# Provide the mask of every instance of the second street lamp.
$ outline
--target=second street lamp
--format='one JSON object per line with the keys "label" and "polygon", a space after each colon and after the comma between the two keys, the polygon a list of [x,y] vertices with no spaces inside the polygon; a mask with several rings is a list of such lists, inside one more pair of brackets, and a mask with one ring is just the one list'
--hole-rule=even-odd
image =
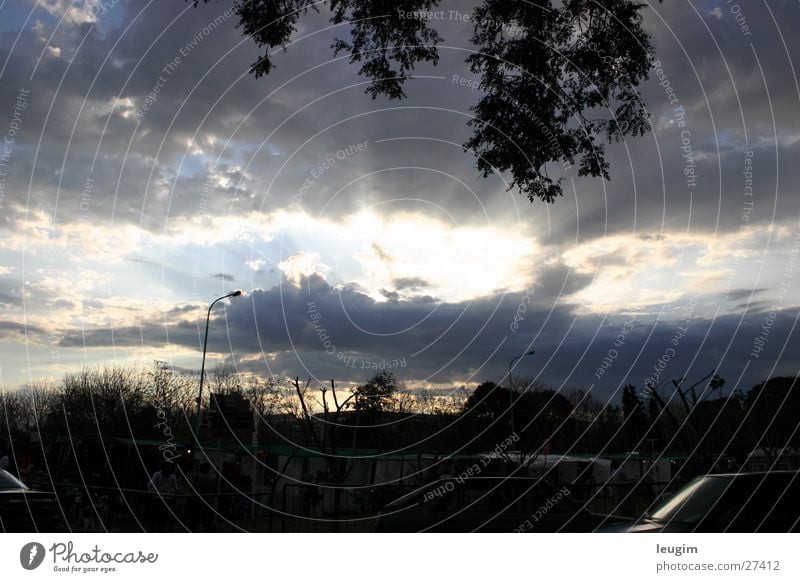
{"label": "second street lamp", "polygon": [[201,410],[204,379],[204,373],[206,356],[210,317],[211,312],[215,304],[223,299],[241,296],[243,291],[237,290],[216,299],[209,305],[207,313],[203,349],[199,389],[197,400],[197,405],[195,429],[195,439],[196,443],[195,450],[200,447]]}

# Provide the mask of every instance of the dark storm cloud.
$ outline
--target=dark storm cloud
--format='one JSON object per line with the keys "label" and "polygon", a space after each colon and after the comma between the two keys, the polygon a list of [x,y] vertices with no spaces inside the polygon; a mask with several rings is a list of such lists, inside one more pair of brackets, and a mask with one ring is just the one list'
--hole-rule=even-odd
{"label": "dark storm cloud", "polygon": [[[687,3],[651,3],[644,20],[653,37],[656,59],[662,64],[663,80],[654,71],[640,89],[655,128],[653,133],[610,149],[612,182],[577,180],[577,199],[564,198],[553,210],[561,227],[554,235],[567,241],[579,231],[581,236],[596,237],[633,227],[701,231],[732,231],[742,224],[744,151],[753,150],[755,205],[751,224],[771,224],[774,215],[780,223],[800,212],[798,197],[791,195],[792,184],[799,178],[797,165],[787,162],[798,154],[796,138],[800,130],[800,122],[794,112],[800,104],[792,56],[797,54],[798,40],[787,24],[797,19],[797,4],[786,2],[736,4],[746,15],[752,35],[745,37],[730,11],[731,3],[715,0],[697,5],[698,16]],[[697,167],[698,185],[690,190],[684,173],[681,132],[688,129],[690,143]],[[684,107],[686,127],[677,127],[676,107]],[[673,104],[668,101],[667,86],[678,99]],[[709,13],[719,6],[720,20]]]}
{"label": "dark storm cloud", "polygon": [[381,288],[379,291],[385,298],[391,301],[396,301],[400,299],[400,294],[395,291],[391,291]]}
{"label": "dark storm cloud", "polygon": [[396,289],[401,290],[405,290],[409,289],[413,290],[423,288],[430,286],[429,282],[419,277],[405,277],[392,280]]}
{"label": "dark storm cloud", "polygon": [[43,328],[35,325],[29,325],[23,324],[13,321],[2,320],[0,323],[0,339],[14,339],[18,340],[25,337],[29,334],[34,335],[43,335],[47,332]]}
{"label": "dark storm cloud", "polygon": [[[160,181],[171,194],[170,214],[197,213],[197,191],[208,171],[208,159],[193,171],[184,141],[198,130],[216,135],[247,151],[238,162],[251,163],[258,190],[268,184],[276,170],[304,140],[351,115],[368,115],[333,127],[314,140],[284,168],[270,194],[269,208],[289,204],[314,163],[353,141],[413,136],[449,140],[457,147],[467,136],[465,112],[478,95],[451,81],[452,74],[465,72],[462,51],[443,47],[439,69],[422,70],[445,79],[408,82],[409,100],[401,103],[371,102],[358,87],[326,99],[288,120],[290,116],[313,99],[361,79],[343,61],[336,61],[300,78],[259,108],[259,101],[291,76],[330,58],[329,41],[344,29],[302,41],[276,56],[276,72],[269,78],[256,80],[245,72],[258,53],[250,40],[240,38],[233,17],[224,19],[209,35],[201,32],[223,14],[224,5],[209,5],[187,10],[183,4],[136,1],[125,4],[125,17],[114,30],[89,32],[61,82],[67,63],[57,59],[44,59],[36,72],[37,93],[26,129],[29,141],[41,131],[40,122],[49,118],[34,177],[47,198],[59,182],[67,201],[78,200],[99,144],[106,155],[91,173],[99,192],[115,191],[115,196],[97,196],[92,209],[100,219],[107,219],[114,199],[116,211],[139,221],[144,200],[144,225],[162,226],[151,219],[167,206],[153,193]],[[764,89],[753,77],[753,56],[737,34],[725,33],[731,18],[719,20],[704,15],[715,33],[713,40],[693,11],[659,4],[655,9],[661,11],[704,76],[700,85],[674,37],[653,13],[647,16],[661,60],[673,67],[671,79],[682,97],[681,103],[695,115],[691,121],[694,134],[705,142],[714,137],[702,92],[713,95],[718,127],[736,133],[736,108],[723,100],[733,98],[726,70],[751,80],[736,89],[753,119],[765,120]],[[364,180],[373,202],[385,198],[419,196],[439,202],[457,216],[474,216],[477,201],[445,175],[449,172],[484,191],[489,184],[475,179],[472,160],[452,144],[412,141],[373,146],[367,154],[341,165],[305,193],[304,207],[317,209],[341,185],[361,173],[385,169],[401,159],[404,166],[427,167],[446,172],[397,171]],[[639,172],[629,177],[627,156],[622,148],[614,149],[614,182],[606,184],[612,230],[631,223],[632,214],[620,210],[636,188],[638,218],[657,223],[660,204],[659,172]],[[163,72],[163,67],[179,56],[183,62],[169,74],[152,107],[137,121],[136,115],[123,120],[119,106],[113,114],[93,112],[101,102],[109,107],[117,96],[134,98],[139,109]],[[593,207],[605,214],[600,181],[580,181],[582,234],[603,232],[607,227]],[[23,80],[42,48],[35,30],[24,31],[6,74]],[[663,136],[672,211],[685,209],[686,198],[680,195],[680,167],[669,163],[675,152],[670,136]],[[436,23],[451,46],[466,46],[471,27],[456,21]],[[753,11],[753,29],[759,31],[758,41],[777,52],[775,36],[763,32],[774,28],[765,10]],[[85,26],[59,29],[52,43],[73,51],[89,29]],[[646,101],[657,118],[667,110],[662,89],[653,82],[644,87]],[[635,167],[661,166],[647,136],[632,144],[645,159],[635,159]],[[718,188],[710,186],[694,201],[695,212],[714,211]],[[344,193],[327,212],[352,212],[353,197]],[[327,24],[326,15],[309,15],[302,32],[312,32]],[[226,164],[241,155],[208,146],[212,160],[222,152]],[[19,159],[16,174],[22,183],[33,169]],[[779,62],[771,83],[790,83]],[[271,141],[279,159],[261,142],[283,122]],[[556,215],[574,215],[571,202],[564,201]],[[196,174],[176,180],[177,167],[183,159],[183,170]],[[67,219],[79,204],[65,204],[61,209]],[[12,85],[4,85],[3,102],[13,98]],[[402,108],[422,106],[451,109],[455,112]],[[59,83],[56,107],[45,116]],[[792,98],[788,85],[785,91],[774,91],[781,99]],[[789,6],[782,2],[772,8],[778,15]],[[723,56],[707,49],[719,42]],[[68,141],[67,172],[57,172],[64,163]],[[184,58],[180,55],[192,41],[196,44]],[[368,114],[369,110],[384,108],[397,111]],[[570,227],[555,233],[571,237]],[[153,182],[141,180],[153,170]],[[542,213],[541,205],[524,211]],[[226,192],[216,192],[224,206]],[[266,200],[254,200],[258,208]],[[3,43],[10,45],[10,32]]]}
{"label": "dark storm cloud", "polygon": [[[772,374],[793,372],[800,362],[792,350],[782,351],[793,337],[796,312],[758,313],[725,316],[714,319],[692,318],[688,324],[671,321],[637,320],[635,316],[575,316],[573,305],[526,309],[517,333],[509,327],[524,297],[520,293],[458,304],[436,303],[415,300],[378,302],[351,288],[335,289],[316,275],[296,286],[285,284],[233,301],[212,319],[209,351],[223,354],[231,352],[245,358],[244,367],[263,374],[302,375],[356,382],[382,369],[389,369],[407,381],[459,382],[502,378],[512,357],[535,345],[536,355],[517,364],[514,375],[534,377],[558,387],[592,387],[598,396],[611,396],[620,385],[630,382],[642,388],[648,378],[659,382],[678,377],[699,378],[714,369],[734,383],[742,375],[741,384],[745,388]],[[115,346],[181,346],[198,349],[200,328],[199,321],[166,321],[160,318],[131,328],[91,329],[62,335],[61,347],[103,347],[113,339]],[[755,345],[766,346],[753,356]]]}
{"label": "dark storm cloud", "polygon": [[[456,304],[433,303],[427,298],[379,303],[352,287],[334,288],[318,276],[312,275],[298,287],[285,283],[267,290],[256,290],[248,298],[231,301],[223,313],[213,317],[212,328],[216,330],[209,339],[210,350],[225,353],[229,340],[238,353],[283,352],[311,353],[331,351],[331,346],[336,347],[333,354],[350,352],[388,359],[413,358],[421,373],[428,373],[464,349],[471,355],[466,368],[478,366],[510,332],[509,325],[521,296],[511,295]],[[197,323],[193,321],[166,322],[156,319],[131,328],[114,328],[113,333],[115,345],[162,345],[166,343],[195,346],[197,342]],[[79,333],[65,333],[61,344],[66,347],[108,345],[112,330],[98,328]],[[554,322],[566,315],[566,311],[550,315]]]}
{"label": "dark storm cloud", "polygon": [[727,295],[730,300],[734,301],[739,299],[752,298],[767,291],[767,289],[738,289],[727,292]]}
{"label": "dark storm cloud", "polygon": [[[438,139],[452,137],[453,145],[443,146],[428,142],[427,155],[419,161],[403,160],[403,165],[430,165],[432,153],[438,169],[463,156],[459,147],[466,135],[463,116],[454,124],[453,114],[406,109],[423,101],[428,105],[464,111],[474,96],[442,79],[409,84],[411,99],[406,103],[372,102],[363,92],[363,82],[342,58],[298,78],[263,104],[263,98],[293,76],[332,57],[328,48],[335,32],[322,34],[276,55],[276,72],[267,79],[254,79],[246,70],[258,53],[250,40],[240,38],[230,17],[206,36],[201,32],[222,13],[222,6],[209,5],[186,11],[181,4],[133,2],[126,4],[127,19],[105,35],[86,26],[58,29],[52,44],[61,46],[63,57],[80,47],[68,67],[66,59],[45,58],[38,66],[34,80],[36,90],[19,147],[37,147],[35,169],[31,150],[15,161],[14,184],[24,187],[33,172],[33,201],[45,206],[54,199],[56,187],[66,202],[59,210],[64,221],[78,214],[79,198],[89,176],[97,193],[88,212],[99,220],[108,220],[113,208],[117,220],[130,220],[161,229],[164,209],[175,215],[198,213],[198,188],[210,172],[220,173],[214,162],[219,155],[223,165],[240,165],[252,172],[262,192],[296,148],[304,147],[282,170],[275,188],[270,189],[267,210],[291,203],[298,188],[315,164],[350,144],[407,135],[409,126],[427,127],[425,134]],[[398,148],[373,147],[367,156],[345,162],[308,192],[303,205],[312,210],[327,202],[335,187],[365,172],[390,167],[398,156]],[[26,80],[43,48],[39,32],[24,30],[9,63],[5,78]],[[412,177],[413,194],[426,198],[450,185],[439,174]],[[216,145],[200,144],[206,154],[200,159],[189,153],[187,142],[196,132],[200,141],[208,133],[220,138]],[[392,181],[367,180],[378,196],[394,196]],[[310,31],[327,24],[326,17],[310,15],[305,28]],[[349,83],[361,84],[311,104],[314,100]],[[347,203],[331,208],[337,212],[353,211],[352,196],[346,195]],[[473,178],[471,159],[458,173]],[[215,192],[221,208],[228,199],[224,190]],[[7,84],[2,101],[8,104],[14,95]],[[148,96],[158,85],[158,93],[143,111]],[[6,50],[14,40],[8,33],[3,40]],[[396,182],[409,184],[410,171]],[[163,72],[178,57],[181,65]],[[396,109],[369,115],[370,109]],[[255,199],[254,204],[261,209],[266,199]],[[454,60],[463,69],[463,54]],[[241,176],[228,175],[235,185]],[[433,103],[427,103],[429,94],[437,95]],[[192,41],[197,45],[183,57]]]}
{"label": "dark storm cloud", "polygon": [[0,305],[12,306],[17,306],[22,304],[22,298],[21,294],[15,293],[14,291],[10,292],[11,293],[0,290]]}
{"label": "dark storm cloud", "polygon": [[22,281],[12,277],[4,276],[6,277],[0,277],[0,306],[15,307],[22,305],[22,290],[21,285]]}
{"label": "dark storm cloud", "polygon": [[762,311],[766,310],[770,307],[772,302],[764,300],[766,301],[754,301],[746,303],[740,303],[735,306],[735,310],[740,311],[748,310],[753,311]]}
{"label": "dark storm cloud", "polygon": [[[246,166],[253,180],[244,182],[255,195],[230,207],[233,190],[215,189],[214,208],[243,213],[251,207],[269,210],[292,204],[298,189],[317,163],[353,142],[370,141],[368,152],[339,163],[303,194],[302,207],[315,211],[328,202],[326,214],[350,213],[366,200],[369,205],[396,198],[423,198],[441,205],[458,220],[476,217],[483,205],[505,217],[511,207],[499,181],[477,180],[472,159],[457,147],[467,138],[468,107],[479,97],[476,92],[452,82],[453,74],[467,75],[463,61],[472,27],[459,21],[437,22],[450,48],[442,48],[439,68],[422,66],[418,72],[444,78],[409,81],[407,102],[370,101],[361,86],[309,103],[350,83],[364,83],[342,58],[299,77],[264,104],[259,101],[293,76],[332,58],[329,48],[332,37],[347,34],[343,27],[302,40],[275,56],[276,70],[269,78],[255,79],[246,72],[260,51],[235,28],[235,17],[220,18],[227,5],[214,3],[189,9],[185,3],[129,1],[91,33],[87,25],[58,28],[52,44],[62,49],[62,59],[43,58],[34,75],[35,90],[20,147],[32,147],[45,130],[34,170],[31,155],[17,155],[12,178],[22,187],[34,172],[34,197],[45,207],[59,185],[65,204],[59,208],[65,221],[78,214],[87,175],[94,180],[96,193],[90,211],[98,220],[125,219],[162,229],[165,210],[172,216],[198,213],[198,194],[218,155],[225,167]],[[687,215],[690,198],[682,172],[679,131],[667,128],[610,149],[613,181],[579,180],[576,200],[568,196],[550,209],[518,200],[524,214],[554,223],[553,240],[597,236],[638,225],[701,228],[734,228],[739,217],[744,115],[757,155],[758,189],[767,196],[775,190],[772,114],[782,133],[800,131],[796,117],[789,114],[798,101],[789,60],[769,11],[779,23],[790,21],[797,8],[787,1],[747,8],[752,37],[743,37],[726,3],[713,1],[695,11],[678,3],[657,4],[645,12],[660,61],[687,114],[695,150],[714,157],[720,146],[723,182],[719,182],[716,158],[698,162],[702,185],[691,194],[692,216]],[[17,86],[28,78],[42,49],[41,34],[30,28],[21,34],[5,74],[0,95],[3,104],[11,103]],[[654,122],[675,116],[656,78],[641,88]],[[109,112],[116,97],[133,99],[139,111],[161,76],[166,80],[152,106],[140,117],[122,118],[123,104]],[[203,159],[188,154],[186,142],[196,132],[218,136],[216,145],[203,145]],[[399,165],[436,170],[396,170],[360,179],[360,188],[330,197],[354,177]],[[327,14],[309,14],[298,37],[327,26]],[[797,210],[796,197],[779,196],[779,217]],[[756,220],[771,221],[771,200],[765,199]],[[0,56],[5,57],[15,35],[3,33]],[[782,165],[782,190],[798,169]],[[166,76],[162,70],[178,56],[182,63]],[[382,207],[385,212],[406,209],[407,202]],[[291,153],[311,137],[309,144],[290,160]],[[288,162],[269,191],[268,186],[284,162]],[[468,13],[468,5],[442,7]],[[475,197],[457,181],[478,189]],[[758,54],[767,84],[763,83],[756,58]],[[798,43],[786,32],[790,50]],[[102,156],[90,171],[98,147]],[[415,139],[374,143],[399,137]],[[710,13],[719,6],[720,20]],[[243,176],[230,175],[237,185]],[[66,56],[74,57],[67,71]]]}

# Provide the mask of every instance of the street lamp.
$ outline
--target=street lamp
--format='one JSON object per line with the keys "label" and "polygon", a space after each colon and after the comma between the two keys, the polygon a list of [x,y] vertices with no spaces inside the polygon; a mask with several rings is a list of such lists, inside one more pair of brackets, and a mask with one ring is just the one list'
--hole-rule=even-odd
{"label": "street lamp", "polygon": [[508,366],[508,375],[509,407],[511,422],[511,431],[512,435],[515,434],[515,429],[513,409],[513,395],[511,381],[511,370],[514,363],[518,360],[526,356],[533,355],[536,350],[531,350],[522,353],[510,360]]}
{"label": "street lamp", "polygon": [[223,299],[241,296],[243,291],[237,290],[216,299],[210,305],[207,312],[203,350],[201,369],[199,391],[197,399],[197,408],[195,430],[196,449],[200,447],[201,411],[201,407],[204,379],[204,373],[206,356],[210,316],[212,310],[215,304]]}

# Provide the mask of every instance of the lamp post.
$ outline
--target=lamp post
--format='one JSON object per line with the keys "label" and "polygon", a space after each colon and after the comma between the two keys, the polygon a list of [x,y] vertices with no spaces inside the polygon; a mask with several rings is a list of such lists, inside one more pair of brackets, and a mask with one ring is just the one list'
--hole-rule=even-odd
{"label": "lamp post", "polygon": [[223,299],[241,296],[243,291],[237,290],[216,299],[209,305],[207,313],[203,349],[199,389],[197,400],[197,406],[195,430],[196,449],[200,447],[201,410],[202,397],[204,380],[204,373],[206,356],[210,316],[212,310],[215,304]]}
{"label": "lamp post", "polygon": [[513,409],[513,394],[511,382],[511,370],[514,363],[518,360],[526,356],[533,355],[536,350],[530,350],[517,355],[509,361],[508,368],[508,380],[509,402],[509,408],[511,423],[511,429],[512,435],[515,434],[515,427]]}

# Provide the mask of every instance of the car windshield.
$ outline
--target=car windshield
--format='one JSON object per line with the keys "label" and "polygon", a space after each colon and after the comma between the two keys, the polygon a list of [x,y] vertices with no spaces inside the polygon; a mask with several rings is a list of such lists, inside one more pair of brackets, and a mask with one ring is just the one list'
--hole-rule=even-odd
{"label": "car windshield", "polygon": [[731,483],[729,479],[701,477],[691,482],[652,512],[649,517],[657,521],[672,522],[697,523],[706,515]]}
{"label": "car windshield", "polygon": [[0,470],[0,489],[28,489],[25,485],[15,477],[6,471],[4,470]]}

